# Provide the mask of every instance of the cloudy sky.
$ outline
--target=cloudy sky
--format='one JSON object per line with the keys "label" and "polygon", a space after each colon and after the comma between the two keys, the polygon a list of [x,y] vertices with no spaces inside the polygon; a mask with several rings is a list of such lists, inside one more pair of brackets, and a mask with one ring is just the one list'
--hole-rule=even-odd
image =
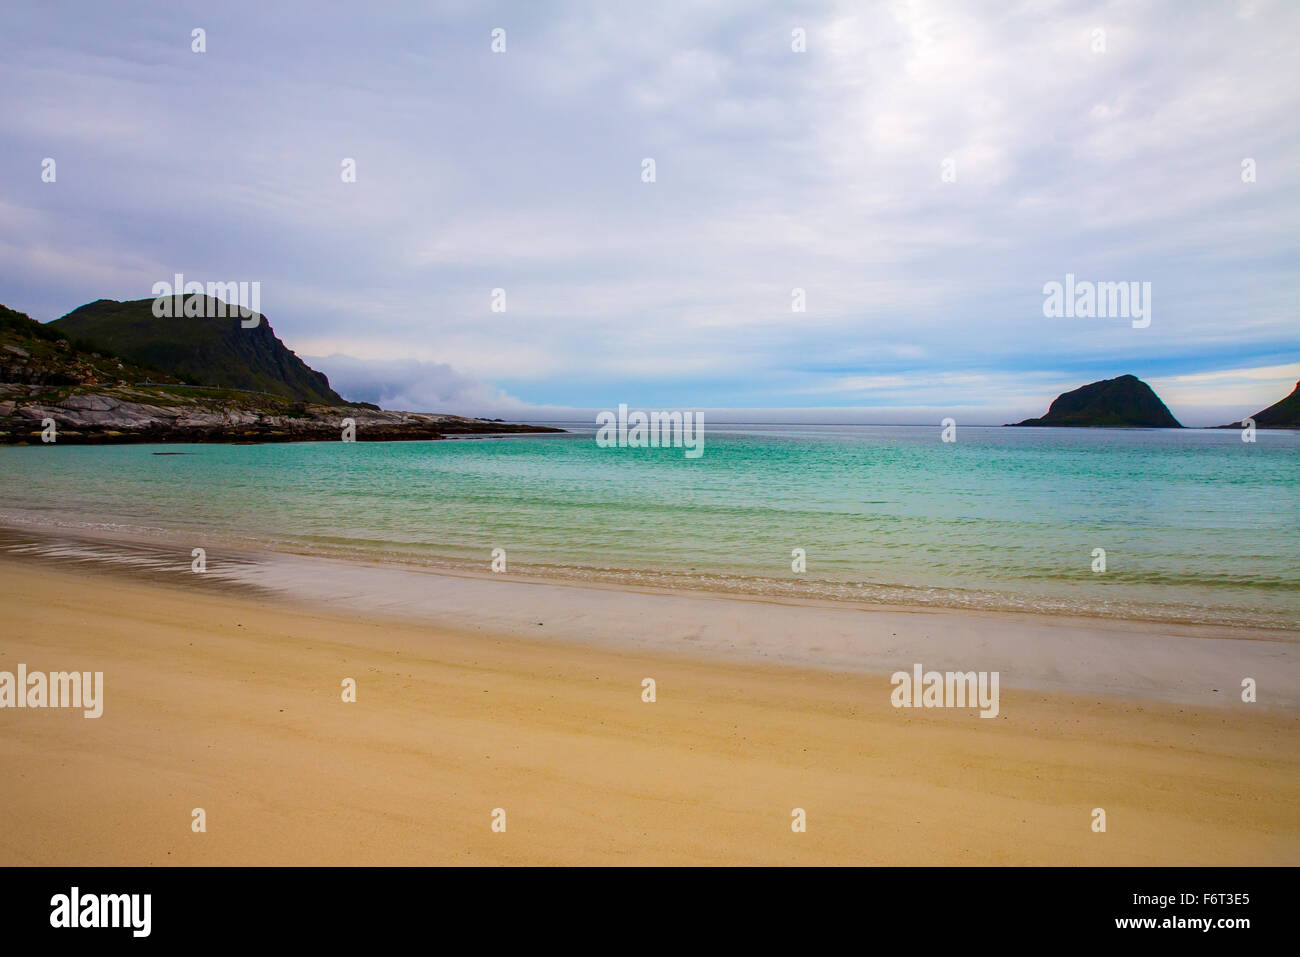
{"label": "cloudy sky", "polygon": [[[1300,379],[1300,3],[1261,0],[1151,3],[989,2],[633,2],[205,3],[7,2],[0,14],[0,302],[49,321],[94,298],[139,299],[178,271],[188,279],[260,281],[262,308],[280,337],[350,397],[415,409],[540,418],[599,408],[737,409],[744,420],[996,423],[1040,413],[1059,391],[1129,371],[1149,381],[1186,425],[1226,423],[1277,401]],[[1082,280],[1151,282],[1151,320],[1044,317],[1044,285],[1070,273]],[[55,159],[56,182],[41,181],[44,159]],[[792,311],[793,289],[805,289],[806,312]],[[492,311],[493,289],[505,289],[505,312]],[[202,28],[207,52],[193,52],[194,29]],[[504,30],[505,52],[492,52],[495,29]],[[350,157],[357,182],[340,175]]]}

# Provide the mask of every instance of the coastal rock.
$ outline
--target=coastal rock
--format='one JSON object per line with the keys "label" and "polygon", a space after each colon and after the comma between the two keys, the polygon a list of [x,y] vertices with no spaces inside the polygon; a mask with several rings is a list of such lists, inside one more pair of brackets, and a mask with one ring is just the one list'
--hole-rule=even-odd
{"label": "coastal rock", "polygon": [[120,402],[110,397],[101,395],[79,395],[70,397],[59,404],[64,409],[76,412],[107,412],[121,406]]}
{"label": "coastal rock", "polygon": [[124,399],[121,394],[83,393],[54,402],[35,401],[20,405],[10,400],[0,406],[0,442],[32,441],[46,417],[55,420],[59,442],[86,443],[119,442],[339,441],[345,418],[354,422],[356,441],[428,440],[444,438],[445,434],[478,434],[563,431],[545,427],[507,424],[459,416],[386,411],[359,407],[301,404],[289,410],[206,404],[201,399],[161,390],[147,397],[148,402]]}

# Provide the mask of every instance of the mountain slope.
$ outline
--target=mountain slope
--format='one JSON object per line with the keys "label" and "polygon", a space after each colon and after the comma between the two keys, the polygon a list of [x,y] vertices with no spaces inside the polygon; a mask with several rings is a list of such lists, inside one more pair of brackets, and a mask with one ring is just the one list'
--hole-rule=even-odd
{"label": "mountain slope", "polygon": [[[331,389],[326,376],[310,368],[278,339],[263,315],[255,327],[244,328],[239,318],[160,318],[153,316],[153,298],[122,302],[102,299],[82,306],[48,325],[87,344],[157,368],[195,384],[268,393],[295,400],[341,406],[346,401]],[[219,300],[200,297],[207,304],[215,305]]]}
{"label": "mountain slope", "polygon": [[66,332],[41,323],[27,315],[0,305],[0,384],[40,388],[79,385],[120,384],[148,379],[165,382],[179,381],[158,369],[142,365],[102,349],[98,351]]}
{"label": "mountain slope", "polygon": [[364,403],[315,403],[279,395],[181,383],[176,377],[83,342],[53,323],[42,324],[22,313],[0,306],[0,445],[35,444],[341,441],[347,428],[356,441],[429,440],[452,434],[544,433],[563,429],[503,423],[452,415],[385,411]]}
{"label": "mountain slope", "polygon": [[[1271,429],[1300,429],[1300,382],[1297,382],[1296,388],[1287,396],[1273,405],[1257,413],[1251,417],[1254,421],[1256,428]],[[1238,422],[1221,428],[1240,428],[1242,423]]]}
{"label": "mountain slope", "polygon": [[1124,375],[1117,378],[1098,381],[1060,395],[1052,402],[1047,414],[1041,418],[1029,419],[1014,424],[1020,426],[1111,427],[1183,428],[1149,385],[1132,375]]}

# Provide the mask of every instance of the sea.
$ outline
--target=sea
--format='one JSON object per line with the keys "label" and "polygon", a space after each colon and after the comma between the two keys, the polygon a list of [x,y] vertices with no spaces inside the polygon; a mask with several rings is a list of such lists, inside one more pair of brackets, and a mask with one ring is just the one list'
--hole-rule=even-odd
{"label": "sea", "polygon": [[1300,432],[1262,430],[1251,444],[1236,430],[1031,429],[963,427],[946,443],[938,426],[709,425],[699,458],[679,448],[602,448],[593,424],[554,423],[569,432],[410,442],[79,446],[58,444],[0,448],[0,522],[29,534],[83,529],[136,542],[158,536],[291,553],[519,576],[822,601],[1077,615],[1262,628],[1300,628]]}

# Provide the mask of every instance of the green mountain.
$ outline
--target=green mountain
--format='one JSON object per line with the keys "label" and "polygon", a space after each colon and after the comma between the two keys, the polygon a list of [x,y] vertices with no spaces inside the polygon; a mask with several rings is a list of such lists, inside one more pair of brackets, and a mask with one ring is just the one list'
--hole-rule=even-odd
{"label": "green mountain", "polygon": [[1095,382],[1058,396],[1052,403],[1047,414],[1041,418],[1029,419],[1014,424],[1020,426],[1183,428],[1153,390],[1134,375],[1124,375],[1117,378]]}
{"label": "green mountain", "polygon": [[[67,332],[39,322],[25,314],[0,305],[0,397],[5,393],[4,385],[28,387],[26,391],[47,387],[54,388],[77,385],[121,384],[148,379],[163,382],[179,381],[157,368],[142,365],[81,341]],[[20,392],[24,389],[9,389]]]}
{"label": "green mountain", "polygon": [[[555,428],[505,423],[446,414],[385,411],[366,403],[318,403],[269,392],[186,383],[166,372],[73,337],[65,323],[42,323],[0,304],[0,445],[46,444],[46,429],[53,419],[57,444],[340,441],[347,422],[356,441],[436,440],[451,435],[560,432]],[[257,359],[278,358],[292,372],[317,377],[270,334],[250,327],[239,331],[261,337],[253,340]],[[198,324],[216,320],[157,320]],[[133,303],[105,303],[109,307],[137,306]],[[287,388],[285,383],[276,379],[265,384]]]}
{"label": "green mountain", "polygon": [[[196,384],[266,393],[300,401],[341,406],[346,401],[331,389],[326,375],[311,369],[278,339],[265,317],[259,315],[257,325],[246,329],[239,318],[156,317],[153,313],[153,298],[122,302],[102,299],[86,304],[47,325],[51,328],[91,348],[105,350]],[[204,306],[216,307],[220,301],[202,296]],[[215,314],[216,308],[203,308],[204,314]]]}
{"label": "green mountain", "polygon": [[[1300,382],[1298,382],[1293,392],[1278,402],[1250,417],[1254,420],[1256,428],[1267,429],[1300,429]],[[1242,423],[1238,422],[1222,428],[1240,428]]]}

